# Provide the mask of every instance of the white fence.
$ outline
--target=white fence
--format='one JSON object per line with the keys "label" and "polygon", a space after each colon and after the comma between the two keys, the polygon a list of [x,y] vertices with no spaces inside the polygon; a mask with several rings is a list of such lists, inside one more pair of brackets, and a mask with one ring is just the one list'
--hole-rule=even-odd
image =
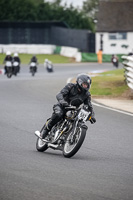
{"label": "white fence", "polygon": [[[0,44],[0,52],[6,53],[8,51],[12,52],[10,53],[15,53],[15,52],[19,53],[36,54],[53,54],[56,48],[56,45],[38,45],[32,44],[34,45],[18,44],[12,44],[6,45]],[[79,50],[76,48],[70,47],[66,47],[62,46],[61,49],[60,55],[66,56],[67,57],[71,57],[75,58],[76,62],[81,62],[82,58],[81,53],[77,51]]]}
{"label": "white fence", "polygon": [[127,84],[132,90],[133,88],[133,56],[122,56],[123,61],[124,59],[123,63],[125,71],[125,76]]}
{"label": "white fence", "polygon": [[56,47],[55,45],[40,45],[32,44],[34,45],[20,44],[12,44],[6,45],[0,44],[0,51],[6,53],[8,51],[12,52],[10,53],[16,53],[14,52],[20,53],[35,54],[53,54],[54,51]]}

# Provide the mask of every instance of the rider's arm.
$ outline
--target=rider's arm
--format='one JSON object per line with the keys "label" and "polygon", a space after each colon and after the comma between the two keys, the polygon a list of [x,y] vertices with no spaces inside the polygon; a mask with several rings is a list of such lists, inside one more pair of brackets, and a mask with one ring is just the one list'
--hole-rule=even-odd
{"label": "rider's arm", "polygon": [[21,61],[19,57],[18,58],[19,65],[21,62]]}
{"label": "rider's arm", "polygon": [[85,99],[84,104],[88,106],[88,109],[91,113],[91,118],[90,122],[93,124],[96,122],[95,115],[91,101],[91,96],[89,92],[88,92],[86,100]]}
{"label": "rider's arm", "polygon": [[68,95],[70,91],[73,86],[73,84],[72,83],[68,83],[56,96],[56,98],[58,101],[60,103],[64,101],[66,101]]}
{"label": "rider's arm", "polygon": [[91,95],[89,91],[87,94],[87,98],[85,99],[84,104],[87,105],[88,109],[92,114],[93,116],[94,114],[94,112],[93,107],[91,101]]}

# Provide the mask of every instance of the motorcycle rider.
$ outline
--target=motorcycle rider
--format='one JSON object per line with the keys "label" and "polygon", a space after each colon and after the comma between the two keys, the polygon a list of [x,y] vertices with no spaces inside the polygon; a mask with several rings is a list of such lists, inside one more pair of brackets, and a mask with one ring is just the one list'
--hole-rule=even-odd
{"label": "motorcycle rider", "polygon": [[53,69],[53,64],[50,60],[49,62],[50,68]]}
{"label": "motorcycle rider", "polygon": [[[19,64],[17,72],[20,72],[20,65],[21,61],[19,57],[18,53],[14,53],[13,60],[13,62],[18,62]],[[14,69],[13,68],[13,70],[14,70]]]}
{"label": "motorcycle rider", "polygon": [[48,65],[46,64],[50,61],[47,59],[45,59],[44,65]]}
{"label": "motorcycle rider", "polygon": [[46,70],[49,72],[53,72],[53,65],[51,61],[48,61],[46,64]]}
{"label": "motorcycle rider", "polygon": [[53,113],[51,117],[46,123],[44,129],[42,133],[38,133],[37,136],[43,139],[48,135],[48,133],[56,123],[60,121],[63,117],[65,113],[65,109],[64,108],[70,105],[70,102],[75,99],[79,99],[83,102],[79,104],[85,103],[84,104],[87,109],[87,110],[91,112],[91,119],[90,121],[92,124],[96,122],[95,116],[91,102],[91,95],[89,91],[89,90],[91,86],[91,79],[88,75],[84,74],[77,76],[76,84],[72,83],[68,83],[56,96],[58,103],[53,106]]}
{"label": "motorcycle rider", "polygon": [[114,53],[111,58],[111,61],[113,65],[114,65],[117,69],[119,65],[119,61],[118,58]]}
{"label": "motorcycle rider", "polygon": [[[35,55],[31,58],[30,63],[34,62],[35,64],[36,62],[35,71],[36,73],[37,71],[37,67],[38,61],[36,56]],[[30,70],[31,72],[31,68],[32,68],[30,65]]]}
{"label": "motorcycle rider", "polygon": [[[12,52],[8,51],[6,52],[6,56],[3,62],[3,64],[7,62],[8,61],[10,61],[12,64],[13,57],[12,59],[11,53]],[[7,72],[7,66],[5,64],[4,68],[5,70],[5,75]]]}
{"label": "motorcycle rider", "polygon": [[50,60],[46,59],[45,58],[44,67],[48,70],[49,61]]}

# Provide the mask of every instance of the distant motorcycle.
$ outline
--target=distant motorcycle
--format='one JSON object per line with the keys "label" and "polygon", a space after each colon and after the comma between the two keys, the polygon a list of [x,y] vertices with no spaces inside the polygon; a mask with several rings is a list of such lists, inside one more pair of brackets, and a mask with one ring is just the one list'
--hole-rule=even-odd
{"label": "distant motorcycle", "polygon": [[115,56],[112,56],[112,60],[111,60],[113,64],[117,69],[119,65],[119,62],[117,56],[113,55]]}
{"label": "distant motorcycle", "polygon": [[[87,130],[86,121],[89,120],[91,121],[91,113],[83,106],[74,106],[75,103],[72,103],[71,106],[69,106],[65,108],[66,112],[66,114],[64,118],[55,125],[53,127],[46,137],[47,138],[43,139],[39,138],[39,131],[36,131],[35,134],[37,137],[36,145],[36,149],[40,152],[46,151],[49,148],[51,148],[55,150],[60,150],[63,152],[63,156],[69,158],[75,155],[78,151],[82,145],[86,135]],[[43,126],[40,132],[42,132],[45,127],[45,125]],[[77,103],[76,103],[77,105],[79,104]]]}
{"label": "distant motorcycle", "polygon": [[37,71],[37,66],[36,62],[31,62],[30,65],[30,71],[32,75],[33,77]]}
{"label": "distant motorcycle", "polygon": [[13,63],[13,73],[16,77],[17,75],[17,74],[19,71],[19,62],[15,61]]}
{"label": "distant motorcycle", "polygon": [[12,62],[10,61],[6,61],[6,63],[5,68],[7,77],[10,78],[12,77],[13,71]]}
{"label": "distant motorcycle", "polygon": [[51,61],[50,61],[46,63],[46,68],[48,72],[53,72],[53,65]]}

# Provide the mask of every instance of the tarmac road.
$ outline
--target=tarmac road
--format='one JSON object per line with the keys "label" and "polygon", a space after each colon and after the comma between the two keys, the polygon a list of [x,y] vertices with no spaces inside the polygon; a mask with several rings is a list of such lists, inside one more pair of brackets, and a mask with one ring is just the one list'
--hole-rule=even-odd
{"label": "tarmac road", "polygon": [[52,106],[56,102],[55,95],[66,83],[68,77],[73,76],[79,73],[89,71],[110,69],[112,66],[92,64],[89,67],[87,63],[83,65],[78,64],[77,66],[55,66],[55,72],[49,75],[41,66],[34,78],[28,73],[28,69],[24,66],[18,77],[13,77],[7,80],[6,76],[0,76],[0,164],[0,200],[56,200],[56,199],[63,200],[133,200],[133,122],[133,117],[126,115],[100,107],[94,106],[97,120],[97,124],[91,125],[88,121],[88,129],[85,141],[78,153],[71,159],[64,158],[61,151],[56,151],[49,149],[43,153],[37,152],[35,147],[36,139],[34,135],[34,131],[41,128],[46,119],[51,116]]}

